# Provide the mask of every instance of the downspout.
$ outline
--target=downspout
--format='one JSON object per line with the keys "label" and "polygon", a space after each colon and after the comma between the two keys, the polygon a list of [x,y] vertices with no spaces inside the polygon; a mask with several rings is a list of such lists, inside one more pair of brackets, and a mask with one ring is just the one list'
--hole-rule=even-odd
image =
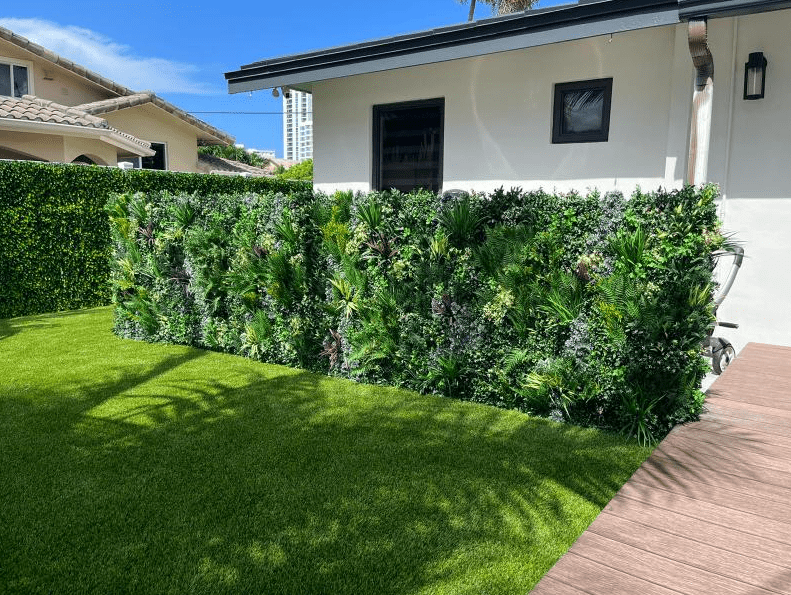
{"label": "downspout", "polygon": [[699,185],[706,182],[711,130],[714,68],[713,57],[707,43],[707,22],[705,18],[690,20],[688,24],[688,41],[693,64],[696,70],[695,87],[693,95],[693,106],[692,111],[687,179],[688,184]]}

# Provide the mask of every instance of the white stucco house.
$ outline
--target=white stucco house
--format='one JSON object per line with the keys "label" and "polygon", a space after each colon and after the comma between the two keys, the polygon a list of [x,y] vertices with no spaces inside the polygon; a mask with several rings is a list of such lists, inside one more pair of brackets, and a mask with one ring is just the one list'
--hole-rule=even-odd
{"label": "white stucco house", "polygon": [[225,74],[231,93],[271,88],[292,89],[313,93],[314,185],[323,191],[421,187],[489,191],[499,187],[620,190],[629,195],[637,186],[648,189],[711,181],[721,185],[720,211],[726,230],[732,230],[747,252],[743,268],[719,315],[742,325],[739,330],[724,331],[739,349],[749,340],[791,345],[791,264],[791,2],[785,0],[583,0],[577,3],[492,18],[459,25],[255,62]]}

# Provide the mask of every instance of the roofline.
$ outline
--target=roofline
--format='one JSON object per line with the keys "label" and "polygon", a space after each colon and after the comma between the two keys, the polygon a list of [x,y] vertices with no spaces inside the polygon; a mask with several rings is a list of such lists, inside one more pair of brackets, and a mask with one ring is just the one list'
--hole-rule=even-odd
{"label": "roofline", "polygon": [[484,55],[631,30],[678,23],[678,0],[594,0],[582,3],[563,5],[500,16],[457,25],[263,61],[250,64],[225,74],[231,94],[279,86],[299,87],[313,82],[354,75]]}
{"label": "roofline", "polygon": [[122,97],[103,100],[75,106],[79,109],[91,115],[104,114],[116,111],[150,103],[178,118],[202,132],[204,137],[199,136],[200,141],[211,144],[234,144],[234,137],[223,131],[214,127],[159,97],[150,90]]}
{"label": "roofline", "polygon": [[239,70],[225,73],[230,94],[283,86],[310,92],[313,82],[472,57],[652,27],[675,24],[692,18],[730,16],[791,7],[791,0],[580,0],[579,3],[526,11],[457,25],[265,60],[242,66]]}
{"label": "roofline", "polygon": [[53,134],[72,137],[90,138],[102,141],[140,156],[153,156],[156,152],[150,149],[150,144],[123,133],[113,128],[99,128],[75,125],[7,118],[0,118],[0,129],[14,131],[30,132],[44,134]]}
{"label": "roofline", "polygon": [[791,0],[678,0],[679,8],[679,15],[682,21],[686,21],[691,19],[707,17],[714,18],[736,16],[791,8]]}
{"label": "roofline", "polygon": [[0,38],[13,44],[18,47],[90,81],[108,91],[120,96],[134,94],[132,90],[57,54],[4,27],[0,27]]}

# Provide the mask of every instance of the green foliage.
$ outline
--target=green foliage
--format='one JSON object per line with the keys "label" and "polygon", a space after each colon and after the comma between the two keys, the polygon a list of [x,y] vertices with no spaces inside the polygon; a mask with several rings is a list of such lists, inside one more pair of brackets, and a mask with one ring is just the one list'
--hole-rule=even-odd
{"label": "green foliage", "polygon": [[[141,198],[125,203],[115,202],[109,213],[110,227],[105,207],[112,192],[158,192],[210,194],[273,191],[292,192],[305,187],[302,183],[262,178],[247,178],[142,170],[122,170],[114,168],[26,162],[0,161],[0,318],[36,313],[88,307],[108,303],[110,299],[111,238],[159,237],[164,228],[148,228],[151,215]],[[192,224],[192,216],[188,207],[173,205],[174,210],[169,233],[177,235]]]}
{"label": "green foliage", "polygon": [[265,167],[266,161],[257,154],[249,152],[243,148],[232,145],[210,145],[198,147],[198,153],[211,155],[239,162],[256,167]]}
{"label": "green foliage", "polygon": [[712,323],[712,251],[723,245],[713,203],[713,187],[636,194],[627,202],[620,194],[556,195],[516,190],[446,199],[427,192],[324,195],[307,191],[230,194],[129,193],[116,195],[108,207],[116,255],[112,269],[117,332],[125,336],[203,346],[375,383],[394,385],[536,413],[567,421],[622,431],[647,444],[663,435],[674,423],[694,418],[701,406],[699,385],[705,370],[700,348]]}
{"label": "green foliage", "polygon": [[283,168],[277,172],[277,178],[284,180],[290,180],[311,181],[313,178],[313,159],[307,159],[288,168]]}

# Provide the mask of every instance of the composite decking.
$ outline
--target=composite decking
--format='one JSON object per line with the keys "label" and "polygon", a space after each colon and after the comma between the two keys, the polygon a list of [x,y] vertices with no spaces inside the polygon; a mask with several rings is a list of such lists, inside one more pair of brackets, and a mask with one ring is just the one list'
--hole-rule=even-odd
{"label": "composite decking", "polygon": [[573,545],[531,592],[537,595],[678,595],[738,595],[791,594],[791,348],[749,343],[709,389],[701,421],[675,428]]}

